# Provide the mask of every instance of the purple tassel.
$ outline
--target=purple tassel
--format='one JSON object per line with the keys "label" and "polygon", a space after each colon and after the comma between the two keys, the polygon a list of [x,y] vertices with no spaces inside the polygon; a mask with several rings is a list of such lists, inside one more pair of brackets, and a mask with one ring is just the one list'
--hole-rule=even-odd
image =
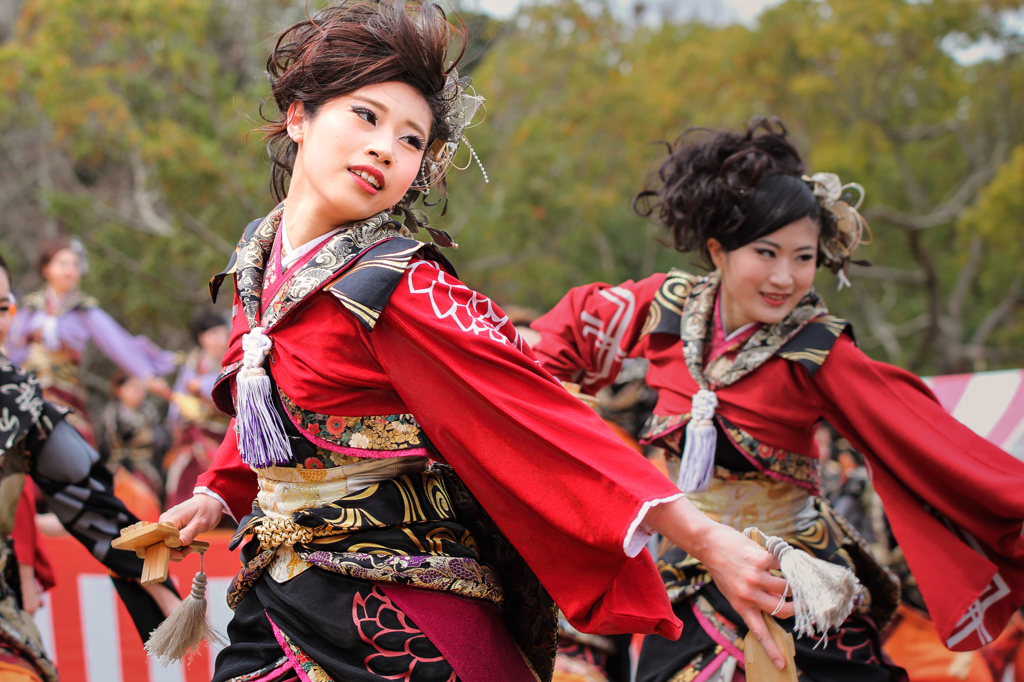
{"label": "purple tassel", "polygon": [[703,492],[709,489],[714,475],[714,459],[717,442],[717,433],[713,419],[718,402],[715,393],[706,389],[700,389],[692,400],[691,418],[686,428],[684,449],[681,459],[677,486],[685,493]]}
{"label": "purple tassel", "polygon": [[269,338],[264,335],[262,327],[254,327],[243,339],[244,356],[243,365],[237,376],[237,409],[238,445],[242,460],[251,466],[261,468],[287,464],[292,460],[292,454],[285,432],[284,425],[272,402],[270,379],[261,366],[272,344]]}

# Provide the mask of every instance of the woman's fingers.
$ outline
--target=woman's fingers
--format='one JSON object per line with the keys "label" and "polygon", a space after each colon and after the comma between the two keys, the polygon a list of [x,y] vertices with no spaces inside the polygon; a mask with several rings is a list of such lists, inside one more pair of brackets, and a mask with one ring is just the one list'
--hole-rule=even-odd
{"label": "woman's fingers", "polygon": [[770,635],[760,610],[756,609],[747,609],[740,613],[741,616],[756,640],[764,649],[778,670],[782,670],[785,666],[785,659],[781,651]]}
{"label": "woman's fingers", "polygon": [[200,534],[216,527],[223,512],[219,502],[208,495],[198,494],[188,500],[161,514],[160,521],[172,524],[179,529],[179,537],[182,545],[188,545]]}

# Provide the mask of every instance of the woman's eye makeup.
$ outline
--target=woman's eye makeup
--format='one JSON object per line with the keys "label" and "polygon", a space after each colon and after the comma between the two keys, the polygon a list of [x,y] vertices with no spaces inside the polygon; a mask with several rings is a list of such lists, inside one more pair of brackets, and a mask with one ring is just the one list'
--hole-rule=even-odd
{"label": "woman's eye makeup", "polygon": [[376,125],[377,121],[377,114],[368,108],[357,106],[352,107],[352,111],[358,115],[358,116],[372,125]]}
{"label": "woman's eye makeup", "polygon": [[415,149],[418,150],[423,150],[425,147],[425,141],[421,137],[414,135],[410,135],[402,138]]}
{"label": "woman's eye makeup", "polygon": [[774,258],[776,254],[773,250],[769,249],[757,249],[756,252],[760,255],[767,257]]}

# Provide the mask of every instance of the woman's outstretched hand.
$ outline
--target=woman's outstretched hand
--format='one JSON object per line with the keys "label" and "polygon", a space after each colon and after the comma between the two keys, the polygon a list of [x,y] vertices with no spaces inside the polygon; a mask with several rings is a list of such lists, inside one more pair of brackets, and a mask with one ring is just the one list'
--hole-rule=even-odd
{"label": "woman's outstretched hand", "polygon": [[[712,521],[684,498],[672,502],[656,506],[647,514],[646,523],[685,551],[701,561],[722,593],[741,617],[778,669],[784,668],[785,659],[769,633],[760,612],[773,613],[778,606],[786,589],[786,581],[769,573],[770,569],[778,569],[779,565],[774,556],[733,528]],[[775,615],[781,618],[793,616],[793,604],[787,601]]]}
{"label": "woman's outstretched hand", "polygon": [[199,534],[212,530],[217,527],[224,513],[221,503],[216,499],[208,495],[199,493],[193,495],[190,499],[169,509],[160,516],[159,521],[172,524],[180,530],[179,536],[182,546],[180,550],[181,556],[187,556],[191,550],[187,547]]}

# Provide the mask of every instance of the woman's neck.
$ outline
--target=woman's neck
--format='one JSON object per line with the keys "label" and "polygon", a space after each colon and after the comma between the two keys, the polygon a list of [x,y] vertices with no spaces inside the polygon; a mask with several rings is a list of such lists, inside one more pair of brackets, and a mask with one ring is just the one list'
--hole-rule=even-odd
{"label": "woman's neck", "polygon": [[357,216],[346,215],[345,211],[330,203],[305,180],[299,168],[296,168],[296,172],[293,176],[285,199],[284,222],[288,242],[292,248],[296,249],[311,241],[319,238],[337,228],[355,222],[361,218]]}
{"label": "woman's neck", "polygon": [[69,287],[60,289],[52,284],[46,284],[46,293],[47,297],[55,300],[59,300],[66,296],[75,287]]}
{"label": "woman's neck", "polygon": [[327,216],[318,202],[300,187],[295,187],[293,183],[285,200],[284,223],[288,241],[292,248],[297,248],[326,234],[338,226]]}
{"label": "woman's neck", "polygon": [[719,300],[718,302],[722,325],[726,336],[734,332],[744,326],[758,321],[749,317],[743,309],[729,294],[728,290],[724,287],[720,286],[719,291]]}

